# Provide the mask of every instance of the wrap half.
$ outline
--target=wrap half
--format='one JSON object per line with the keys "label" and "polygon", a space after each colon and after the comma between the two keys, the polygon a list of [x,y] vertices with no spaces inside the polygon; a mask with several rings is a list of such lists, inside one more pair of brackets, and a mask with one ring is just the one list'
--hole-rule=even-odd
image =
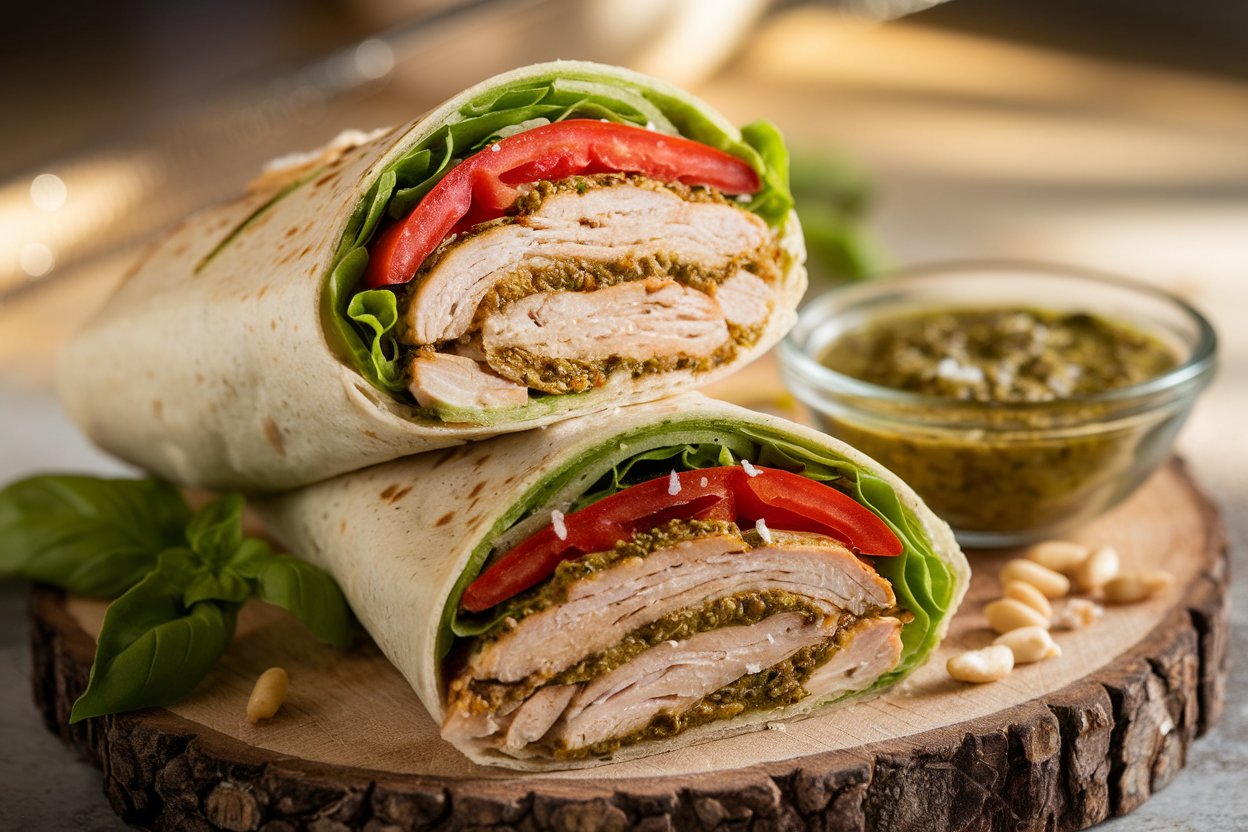
{"label": "wrap half", "polygon": [[796,718],[885,690],[922,664],[940,641],[968,584],[969,568],[949,529],[895,476],[853,449],[812,429],[692,394],[615,410],[609,418],[586,416],[538,430],[384,464],[264,501],[260,512],[279,541],[334,573],[357,615],[441,726],[443,737],[477,763],[532,770],[578,767],[642,756]]}
{"label": "wrap half", "polygon": [[318,155],[289,162],[258,180],[245,197],[187,219],[154,247],[63,353],[59,389],[69,414],[99,446],[166,478],[193,486],[260,491],[293,487],[405,455],[539,426],[613,405],[656,399],[721,377],[761,354],[787,332],[806,284],[803,242],[788,189],[787,153],[778,131],[763,121],[738,130],[703,103],[677,88],[623,69],[579,62],[558,62],[515,70],[468,89],[409,126],[370,136],[347,136]]}

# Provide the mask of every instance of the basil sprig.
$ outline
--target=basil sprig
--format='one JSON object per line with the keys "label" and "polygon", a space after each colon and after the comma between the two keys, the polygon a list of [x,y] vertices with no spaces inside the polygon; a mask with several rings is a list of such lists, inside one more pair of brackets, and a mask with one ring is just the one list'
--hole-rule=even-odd
{"label": "basil sprig", "polygon": [[191,693],[225,651],[233,637],[238,609],[252,595],[293,613],[321,640],[339,647],[348,645],[354,632],[351,614],[339,587],[325,571],[297,558],[274,553],[266,541],[245,536],[242,525],[243,497],[226,494],[193,513],[175,487],[158,481],[45,475],[14,482],[0,492],[0,576],[20,576],[83,595],[117,598],[107,608],[87,689],[74,705],[70,722],[101,715],[172,703]]}

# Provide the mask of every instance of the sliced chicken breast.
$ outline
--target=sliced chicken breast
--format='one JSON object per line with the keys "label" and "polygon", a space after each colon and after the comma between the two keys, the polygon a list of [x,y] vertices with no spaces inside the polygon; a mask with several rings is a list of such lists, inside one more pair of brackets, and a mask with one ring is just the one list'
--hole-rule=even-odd
{"label": "sliced chicken breast", "polygon": [[[636,739],[658,720],[666,729],[739,681],[767,671],[794,674],[794,656],[816,656],[796,678],[789,678],[776,709],[793,703],[792,692],[822,700],[865,688],[899,662],[901,621],[887,614],[896,602],[890,585],[840,543],[820,535],[772,531],[769,543],[728,530],[659,548],[643,557],[625,557],[570,583],[558,602],[527,615],[475,646],[450,686],[443,736],[516,756],[585,753]],[[693,610],[698,626],[676,638],[656,643],[641,636]],[[756,599],[758,615],[745,621],[715,614],[727,598]],[[736,708],[715,706],[704,719],[734,715],[748,707],[741,703]],[[787,606],[765,607],[764,598],[794,598]]]}
{"label": "sliced chicken breast", "polygon": [[461,337],[473,327],[478,308],[495,285],[518,273],[544,270],[562,264],[627,266],[646,262],[657,256],[709,273],[725,270],[741,258],[757,257],[772,246],[771,232],[758,216],[725,201],[686,199],[673,188],[634,185],[631,180],[620,180],[609,186],[561,190],[544,198],[537,210],[446,244],[421,276],[407,308],[407,338],[414,344],[437,344]]}
{"label": "sliced chicken breast", "polygon": [[528,402],[528,388],[482,370],[477,362],[468,357],[446,353],[424,353],[411,361],[409,389],[422,407],[480,409],[522,406]]}
{"label": "sliced chicken breast", "polygon": [[[696,359],[712,356],[729,342],[728,328],[718,302],[714,298],[670,280],[652,278],[644,281],[624,283],[591,292],[549,292],[528,296],[485,320],[482,332],[482,344],[489,367],[503,377],[544,392],[559,393],[585,389],[605,379],[605,361],[644,363],[665,357]],[[568,373],[567,362],[573,363],[580,372]]]}
{"label": "sliced chicken breast", "polygon": [[490,641],[470,657],[468,671],[472,677],[509,683],[522,681],[533,675],[550,678],[588,656],[618,644],[630,631],[681,610],[736,593],[781,590],[810,599],[830,613],[843,611],[857,616],[895,604],[891,585],[837,541],[815,534],[799,534],[772,530],[772,543],[751,548],[741,535],[719,534],[686,541],[613,566],[571,585],[565,601],[522,618],[514,629]]}

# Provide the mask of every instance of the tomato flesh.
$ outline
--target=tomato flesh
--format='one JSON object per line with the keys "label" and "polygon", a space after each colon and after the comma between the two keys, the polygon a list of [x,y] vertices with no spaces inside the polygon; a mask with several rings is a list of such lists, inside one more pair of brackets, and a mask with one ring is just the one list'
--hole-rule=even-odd
{"label": "tomato flesh", "polygon": [[686,471],[675,475],[679,487],[674,487],[670,476],[661,477],[632,486],[563,518],[562,537],[553,524],[530,536],[492,564],[466,588],[461,603],[468,612],[482,612],[549,578],[561,562],[593,552],[604,551],[635,534],[660,526],[673,519],[718,519],[753,525],[761,519],[770,529],[819,533],[837,539],[862,555],[897,556],[904,550],[901,542],[880,518],[850,497],[833,488],[800,475],[773,468],[753,467],[758,475],[750,476],[743,468],[734,466]]}
{"label": "tomato flesh", "polygon": [[410,282],[425,259],[449,235],[504,215],[520,195],[522,185],[572,176],[619,172],[640,173],[663,182],[710,186],[729,194],[754,194],[762,187],[757,172],[746,162],[723,151],[698,142],[629,125],[574,119],[534,128],[502,139],[453,167],[405,218],[384,229],[372,244],[364,282],[370,289]]}

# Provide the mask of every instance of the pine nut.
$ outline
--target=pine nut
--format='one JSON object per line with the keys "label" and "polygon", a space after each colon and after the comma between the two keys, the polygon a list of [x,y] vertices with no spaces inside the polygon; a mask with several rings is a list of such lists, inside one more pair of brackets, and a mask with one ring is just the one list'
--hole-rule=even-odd
{"label": "pine nut", "polygon": [[1047,568],[1062,573],[1070,573],[1090,555],[1090,549],[1083,545],[1069,541],[1057,540],[1051,540],[1032,545],[1025,554],[1026,558]]}
{"label": "pine nut", "polygon": [[1052,621],[1053,627],[1060,629],[1077,630],[1095,623],[1103,614],[1104,610],[1101,606],[1089,600],[1080,598],[1072,598],[1067,601],[1056,613]]}
{"label": "pine nut", "polygon": [[1048,599],[1062,598],[1070,592],[1070,581],[1062,574],[1029,560],[1016,559],[1008,562],[999,574],[1003,582],[1014,581],[1023,581],[1035,587]]}
{"label": "pine nut", "polygon": [[1002,634],[1021,627],[1032,626],[1049,627],[1049,619],[1033,608],[1013,598],[1002,598],[989,603],[984,607],[984,614],[988,624],[997,633]]}
{"label": "pine nut", "polygon": [[1010,648],[1002,645],[992,645],[978,650],[968,651],[950,658],[947,662],[947,671],[954,680],[976,683],[983,683],[1000,680],[1010,673],[1014,664],[1014,656]]}
{"label": "pine nut", "polygon": [[246,712],[248,721],[256,725],[260,720],[273,717],[278,711],[285,700],[288,686],[288,674],[282,667],[274,667],[267,670],[258,678],[248,701]]}
{"label": "pine nut", "polygon": [[1050,617],[1053,611],[1050,603],[1043,593],[1033,585],[1025,581],[1013,580],[1005,582],[1003,593],[1006,598],[1012,598],[1025,604],[1045,616]]}
{"label": "pine nut", "polygon": [[1108,581],[1103,588],[1105,601],[1116,604],[1133,603],[1144,600],[1167,588],[1174,582],[1174,578],[1170,573],[1160,570],[1141,573],[1129,573],[1121,574]]}
{"label": "pine nut", "polygon": [[1084,562],[1077,567],[1075,574],[1076,583],[1083,591],[1093,591],[1101,588],[1119,573],[1120,561],[1117,551],[1111,546],[1102,546],[1093,551]]}
{"label": "pine nut", "polygon": [[1033,663],[1044,659],[1061,655],[1061,649],[1052,638],[1048,630],[1041,627],[1028,626],[1005,633],[994,640],[993,645],[1004,645],[1012,651],[1015,664]]}

